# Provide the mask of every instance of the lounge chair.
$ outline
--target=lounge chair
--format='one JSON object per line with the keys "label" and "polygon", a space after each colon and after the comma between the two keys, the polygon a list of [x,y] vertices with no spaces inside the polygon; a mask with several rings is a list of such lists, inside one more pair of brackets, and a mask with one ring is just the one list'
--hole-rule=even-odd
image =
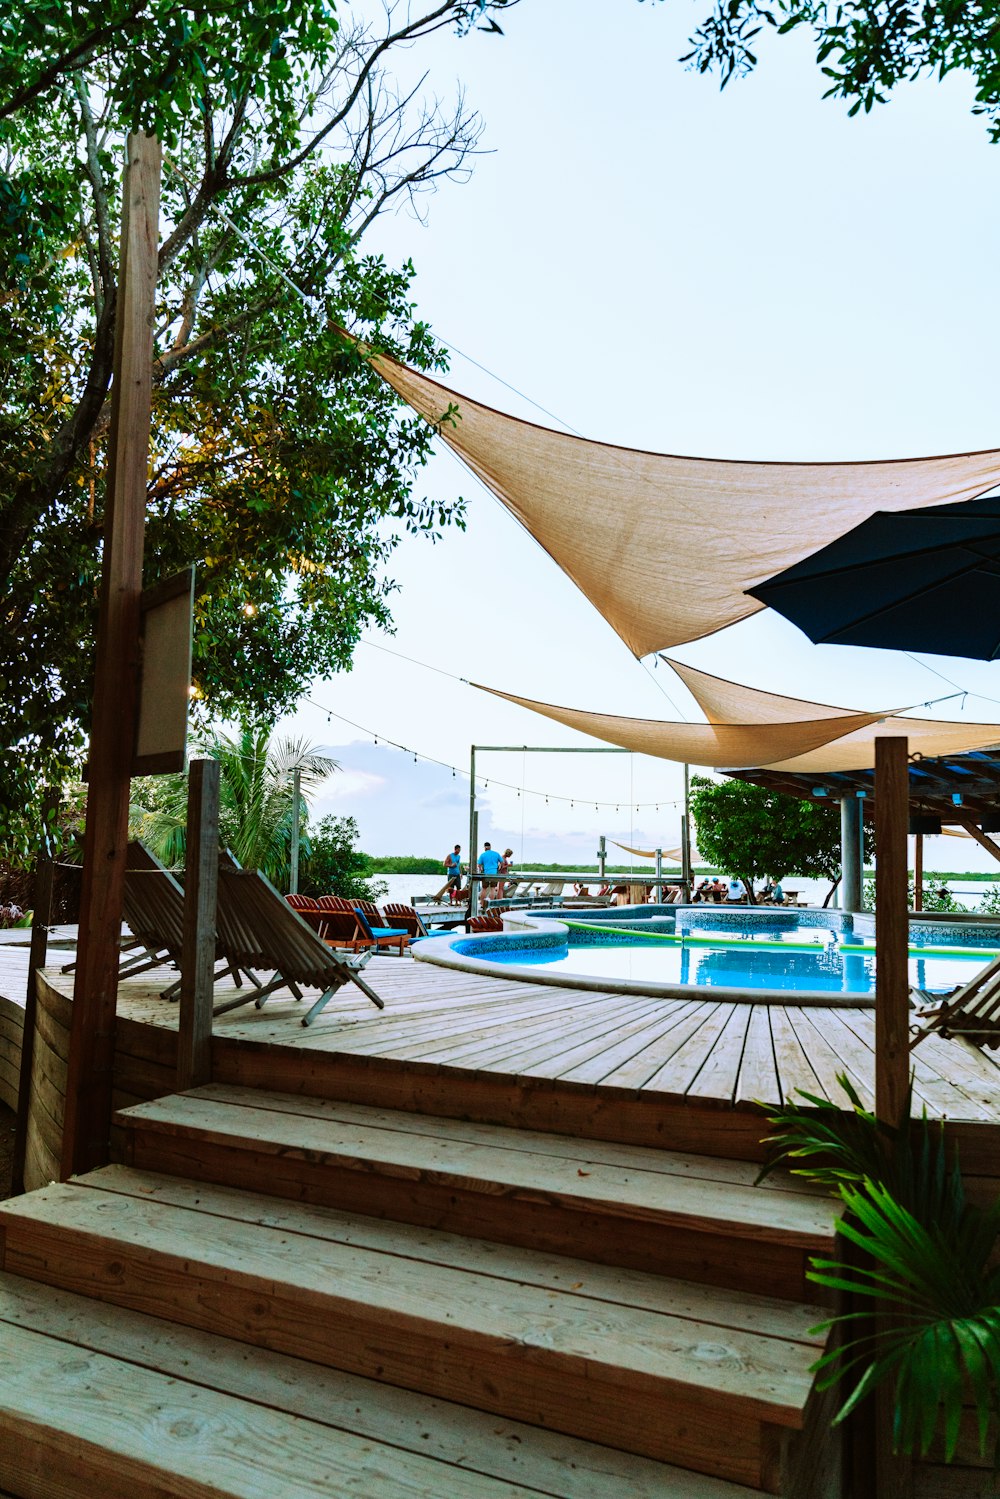
{"label": "lounge chair", "polygon": [[[911,1050],[930,1034],[936,1033],[946,1038],[954,1036],[995,1049],[1000,1046],[1000,955],[979,970],[972,980],[957,989],[940,1004],[918,1010],[918,1015],[925,1020],[924,1026],[914,1026],[915,1033],[910,1044]],[[925,1003],[928,997],[924,991],[913,991],[919,1002]]]}
{"label": "lounge chair", "polygon": [[540,886],[534,899],[534,903],[541,902],[551,905],[558,905],[562,903],[565,881],[553,881]]}
{"label": "lounge chair", "polygon": [[472,917],[468,924],[468,930],[472,933],[489,933],[503,931],[503,921],[499,913],[490,912],[486,914]]}
{"label": "lounge chair", "polygon": [[393,928],[382,925],[373,926],[366,912],[359,906],[354,907],[354,913],[362,935],[375,952],[383,951],[383,944],[390,946],[397,945],[400,957],[411,939],[406,928]]}
{"label": "lounge chair", "polygon": [[[134,938],[122,949],[126,955],[119,971],[119,979],[134,976],[152,968],[169,964],[179,969],[182,961],[184,930],[184,891],[178,880],[140,841],[131,841],[127,847],[124,898],[124,918]],[[246,965],[236,963],[217,939],[216,948],[216,980],[231,974],[240,987],[244,971],[256,988],[260,982]],[[161,992],[161,998],[176,999],[182,981],[178,980]],[[130,958],[127,953],[138,948],[139,952]]]}
{"label": "lounge chair", "polygon": [[273,977],[252,993],[227,1000],[215,1007],[213,1014],[222,1014],[252,1000],[259,1009],[270,995],[285,986],[299,997],[298,985],[320,988],[323,992],[302,1019],[302,1025],[310,1025],[336,991],[347,982],[354,982],[379,1010],[384,1008],[384,1003],[359,975],[371,954],[362,952],[345,958],[327,945],[260,872],[220,868],[217,919],[220,943],[230,961],[244,969],[251,967],[269,971]]}
{"label": "lounge chair", "polygon": [[425,937],[429,934],[420,915],[413,906],[400,903],[388,903],[382,908],[385,916],[392,925],[405,928],[412,938]]}
{"label": "lounge chair", "polygon": [[328,945],[353,951],[364,950],[370,945],[364,938],[359,927],[357,918],[353,910],[347,911],[326,909],[319,912],[324,923],[318,934]]}
{"label": "lounge chair", "polygon": [[323,936],[326,918],[326,914],[319,905],[315,898],[288,893],[285,898],[292,909],[296,910],[319,935]]}

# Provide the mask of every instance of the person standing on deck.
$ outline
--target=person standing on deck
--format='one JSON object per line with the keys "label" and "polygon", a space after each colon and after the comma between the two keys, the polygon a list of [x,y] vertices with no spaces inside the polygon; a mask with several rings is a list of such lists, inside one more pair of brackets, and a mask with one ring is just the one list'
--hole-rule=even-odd
{"label": "person standing on deck", "polygon": [[443,864],[448,877],[444,886],[433,898],[435,902],[441,900],[452,888],[459,889],[461,885],[461,845],[456,844],[453,850],[446,855]]}
{"label": "person standing on deck", "polygon": [[[498,873],[502,862],[501,855],[493,849],[487,840],[477,862],[477,869],[480,874],[495,877]],[[483,884],[481,891],[480,903],[482,908],[485,908],[487,898],[494,894],[494,886]]]}

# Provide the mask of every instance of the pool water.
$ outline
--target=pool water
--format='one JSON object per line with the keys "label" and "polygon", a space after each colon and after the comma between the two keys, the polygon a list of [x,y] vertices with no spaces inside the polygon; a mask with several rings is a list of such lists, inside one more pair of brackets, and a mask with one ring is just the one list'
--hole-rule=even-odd
{"label": "pool water", "polygon": [[[692,942],[638,941],[587,942],[577,933],[572,946],[517,948],[491,944],[489,962],[505,966],[603,979],[631,979],[658,984],[688,984],[707,987],[871,994],[874,989],[875,958],[872,952],[842,952],[834,933],[820,928],[812,932],[796,930],[712,946],[712,931],[691,931]],[[924,956],[911,952],[908,978],[912,986],[932,992],[948,992],[966,981],[994,955],[992,949],[970,956]],[[460,943],[457,950],[475,954],[476,947]]]}

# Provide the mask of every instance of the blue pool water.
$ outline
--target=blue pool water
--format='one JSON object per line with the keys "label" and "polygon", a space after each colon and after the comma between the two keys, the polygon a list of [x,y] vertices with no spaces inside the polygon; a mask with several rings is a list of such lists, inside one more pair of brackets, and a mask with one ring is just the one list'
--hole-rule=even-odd
{"label": "blue pool water", "polygon": [[[548,945],[529,934],[478,940],[461,939],[453,945],[456,951],[514,970],[600,979],[727,989],[807,991],[868,996],[874,992],[875,953],[842,951],[843,941],[871,948],[873,941],[830,926],[804,925],[787,920],[779,925],[766,921],[747,924],[747,928],[684,925],[683,940],[656,940],[635,935],[643,927],[673,936],[671,921],[635,922],[610,934],[571,930],[566,941]],[[958,930],[933,931],[931,942],[916,940],[911,950],[908,975],[912,986],[932,992],[947,992],[966,981],[1000,949],[994,934],[989,947]],[[922,947],[970,946],[970,955],[923,953]]]}

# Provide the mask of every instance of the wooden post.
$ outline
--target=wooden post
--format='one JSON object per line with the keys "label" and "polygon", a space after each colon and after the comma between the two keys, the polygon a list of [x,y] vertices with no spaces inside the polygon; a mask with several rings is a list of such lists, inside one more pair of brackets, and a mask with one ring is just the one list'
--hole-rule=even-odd
{"label": "wooden post", "polygon": [[[908,743],[905,738],[878,736],[875,741],[876,911],[875,1100],[878,1120],[897,1127],[906,1112],[909,1066],[908,912],[907,907]],[[909,1463],[892,1453],[892,1391],[885,1383],[876,1391],[875,1440],[876,1492],[880,1499],[905,1499],[909,1484]],[[875,1325],[880,1334],[889,1324],[889,1312],[878,1312]]]}
{"label": "wooden post", "polygon": [[157,139],[138,132],[128,138],[122,222],[102,581],[89,760],[89,781],[78,955],[71,1026],[61,1167],[62,1177],[103,1164],[108,1157],[119,945],[123,905],[129,791],[137,712],[140,603],[151,402],[152,334],[156,277],[161,153]]}
{"label": "wooden post", "polygon": [[213,759],[199,759],[191,763],[189,774],[183,938],[177,1061],[177,1086],[180,1091],[211,1082],[211,1045],[216,945],[216,916],[218,877],[219,763]]}
{"label": "wooden post", "polygon": [[908,912],[907,907],[908,747],[906,738],[879,736],[875,740],[876,924],[875,1092],[877,1118],[894,1127],[899,1124],[905,1110],[909,1070]]}
{"label": "wooden post", "polygon": [[921,912],[923,908],[923,834],[918,832],[914,836],[914,904],[913,909],[917,912]]}
{"label": "wooden post", "polygon": [[18,1195],[25,1190],[24,1179],[37,1004],[36,971],[45,966],[50,922],[54,875],[52,852],[51,826],[60,804],[59,791],[48,790],[42,800],[42,843],[35,861],[32,900],[32,926],[22,1039],[11,1185],[11,1195]]}

